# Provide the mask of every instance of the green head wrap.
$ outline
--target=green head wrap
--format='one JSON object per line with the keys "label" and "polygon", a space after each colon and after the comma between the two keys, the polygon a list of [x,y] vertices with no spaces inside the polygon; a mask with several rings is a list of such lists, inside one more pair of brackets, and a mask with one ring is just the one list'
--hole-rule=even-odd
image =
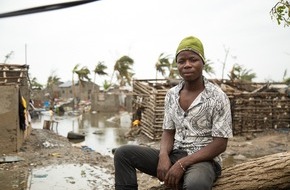
{"label": "green head wrap", "polygon": [[194,52],[198,54],[202,59],[205,64],[204,52],[203,45],[201,41],[198,38],[191,36],[188,37],[184,38],[180,43],[176,51],[176,54],[175,59],[176,59],[178,54],[182,51],[184,51],[189,50]]}

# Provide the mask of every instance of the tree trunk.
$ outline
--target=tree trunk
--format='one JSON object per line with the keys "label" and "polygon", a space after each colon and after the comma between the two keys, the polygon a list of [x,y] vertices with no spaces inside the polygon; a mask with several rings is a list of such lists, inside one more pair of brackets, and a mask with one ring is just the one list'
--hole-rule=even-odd
{"label": "tree trunk", "polygon": [[[223,169],[222,176],[218,179],[213,188],[213,190],[290,190],[290,152],[282,152],[284,153],[279,153],[257,158],[247,162],[239,164]],[[150,188],[153,190],[167,190],[170,189],[163,186]]]}
{"label": "tree trunk", "polygon": [[285,153],[280,153],[266,156],[254,159],[250,161],[226,168],[222,172],[222,176],[219,178],[214,187],[213,190],[249,190],[272,190],[285,189],[290,189],[290,152],[283,152]]}

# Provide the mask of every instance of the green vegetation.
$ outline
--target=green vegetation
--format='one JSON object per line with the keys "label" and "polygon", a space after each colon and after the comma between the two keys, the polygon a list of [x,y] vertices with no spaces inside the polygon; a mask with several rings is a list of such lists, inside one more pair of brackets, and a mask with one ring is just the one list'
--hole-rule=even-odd
{"label": "green vegetation", "polygon": [[[104,63],[105,62],[98,62],[97,66],[96,64],[94,71],[93,69],[94,75],[94,85],[96,80],[96,75],[102,76],[107,75],[108,75],[108,73],[104,71],[108,68],[107,67]],[[112,85],[108,83],[107,82],[105,79],[106,84],[103,85],[104,89],[108,88],[107,89]],[[93,86],[92,95],[94,92],[94,87],[96,86]]]}
{"label": "green vegetation", "polygon": [[250,69],[249,70],[245,68],[241,65],[237,64],[235,64],[232,68],[229,75],[230,80],[234,81],[247,82],[252,82],[253,79],[256,78],[256,74]]}
{"label": "green vegetation", "polygon": [[270,14],[272,19],[276,19],[276,20],[278,24],[279,25],[283,23],[284,23],[284,27],[289,27],[290,25],[290,2],[286,0],[280,0],[280,1],[276,3],[274,7],[271,9]]}
{"label": "green vegetation", "polygon": [[117,60],[114,66],[114,72],[112,76],[112,78],[115,72],[116,74],[116,76],[120,86],[125,86],[126,84],[131,85],[131,81],[134,74],[133,71],[132,67],[134,63],[134,60],[128,56],[123,56]]}
{"label": "green vegetation", "polygon": [[34,89],[39,89],[39,90],[43,89],[43,85],[38,82],[36,78],[37,77],[33,77],[31,81],[30,80],[31,88]]}

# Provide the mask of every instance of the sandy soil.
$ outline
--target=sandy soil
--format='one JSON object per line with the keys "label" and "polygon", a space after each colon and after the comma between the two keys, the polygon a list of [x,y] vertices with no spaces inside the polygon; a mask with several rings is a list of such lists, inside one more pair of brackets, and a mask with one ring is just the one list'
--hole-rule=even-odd
{"label": "sandy soil", "polygon": [[[4,155],[2,156],[19,156],[25,160],[20,161],[0,164],[0,190],[10,184],[11,189],[26,189],[29,172],[34,168],[53,165],[70,164],[87,164],[100,167],[101,168],[106,168],[107,173],[111,176],[112,180],[114,175],[113,156],[104,156],[98,153],[82,147],[76,147],[64,137],[58,135],[51,131],[42,129],[33,129],[31,135],[25,142],[19,152],[14,154]],[[238,136],[230,139],[227,150],[224,154],[224,167],[227,167],[237,163],[245,162],[249,159],[271,154],[288,151],[290,151],[290,129],[285,129],[287,130],[271,131],[243,136]],[[155,189],[160,185],[158,180],[145,174],[139,172],[138,175],[140,189]],[[140,144],[147,146],[158,147],[160,142],[156,141],[152,141],[143,135],[139,135],[135,137]],[[104,186],[100,183],[95,185],[92,189],[114,189],[112,184]],[[13,183],[8,180],[14,181],[16,174],[18,181],[17,183]],[[10,176],[10,178],[4,180],[4,176]],[[6,175],[12,173],[15,175]]]}

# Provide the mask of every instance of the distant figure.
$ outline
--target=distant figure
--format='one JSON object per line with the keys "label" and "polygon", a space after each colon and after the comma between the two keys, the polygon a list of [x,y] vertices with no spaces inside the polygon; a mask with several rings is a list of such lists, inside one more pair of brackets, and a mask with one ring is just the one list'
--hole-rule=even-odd
{"label": "distant figure", "polygon": [[79,128],[83,128],[83,116],[84,115],[80,114],[77,119],[78,120],[78,124]]}
{"label": "distant figure", "polygon": [[53,121],[54,113],[53,108],[54,107],[50,106],[49,113],[51,123]]}
{"label": "distant figure", "polygon": [[141,131],[140,124],[141,126],[142,112],[144,111],[144,107],[138,107],[138,109],[136,111],[133,115],[132,122],[129,132],[128,131],[125,135],[125,137],[130,137],[138,135]]}
{"label": "distant figure", "polygon": [[140,120],[141,122],[142,116],[142,112],[144,111],[144,107],[141,106],[140,108],[139,106],[136,112],[136,119]]}
{"label": "distant figure", "polygon": [[155,149],[150,147],[135,145],[125,145],[116,149],[114,153],[115,179],[115,190],[122,190],[128,189],[133,190],[138,189],[136,169],[142,172],[156,177],[168,187],[174,189],[201,190],[211,190],[214,183],[221,173],[221,153],[225,151],[227,146],[228,138],[232,137],[232,123],[230,106],[230,102],[226,94],[217,86],[207,80],[202,73],[205,62],[203,46],[201,42],[198,38],[190,36],[182,40],[177,49],[175,59],[179,73],[183,80],[167,92],[165,99],[165,105],[163,127],[163,131],[160,143],[160,149]]}
{"label": "distant figure", "polygon": [[34,103],[31,99],[29,100],[28,111],[29,113],[31,118],[33,118],[38,117],[37,113],[35,111]]}

